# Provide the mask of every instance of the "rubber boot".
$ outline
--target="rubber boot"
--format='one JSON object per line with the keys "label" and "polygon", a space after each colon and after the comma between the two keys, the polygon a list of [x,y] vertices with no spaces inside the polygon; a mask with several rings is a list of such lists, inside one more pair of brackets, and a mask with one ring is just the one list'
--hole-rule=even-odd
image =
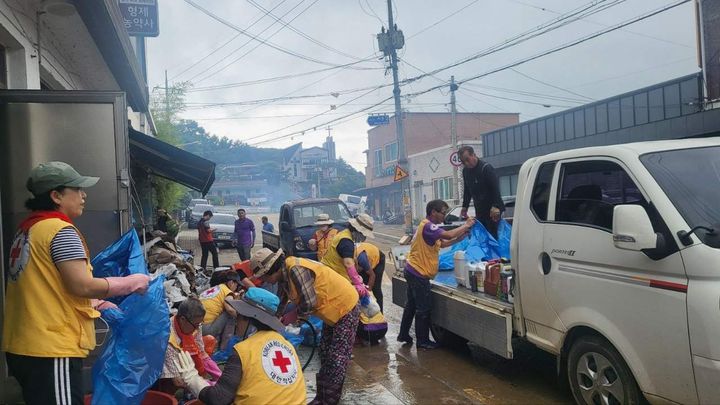
{"label": "rubber boot", "polygon": [[415,311],[410,310],[406,308],[403,312],[400,328],[400,331],[396,341],[402,342],[406,344],[412,344],[413,340],[409,333],[415,313]]}
{"label": "rubber boot", "polygon": [[417,341],[417,348],[430,349],[434,349],[440,346],[436,343],[431,341],[429,337],[430,327],[430,319],[429,315],[421,314],[417,314],[415,318],[415,330]]}

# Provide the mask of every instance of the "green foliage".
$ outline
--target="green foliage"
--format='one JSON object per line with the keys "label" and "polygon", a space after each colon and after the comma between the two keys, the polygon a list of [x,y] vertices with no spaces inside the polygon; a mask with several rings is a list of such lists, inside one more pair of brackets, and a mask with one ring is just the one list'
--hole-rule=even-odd
{"label": "green foliage", "polygon": [[354,191],[365,187],[365,176],[360,172],[354,169],[341,158],[338,158],[335,164],[337,172],[337,179],[326,184],[321,184],[320,190],[323,197],[336,197],[340,194],[354,194]]}

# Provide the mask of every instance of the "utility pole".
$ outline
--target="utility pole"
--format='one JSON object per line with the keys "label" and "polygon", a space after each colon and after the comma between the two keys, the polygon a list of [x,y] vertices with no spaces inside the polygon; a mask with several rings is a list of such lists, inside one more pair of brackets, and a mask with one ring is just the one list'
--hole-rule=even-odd
{"label": "utility pole", "polygon": [[[456,106],[456,97],[455,92],[458,88],[453,75],[450,82],[450,94],[451,116],[451,126],[452,152],[456,152],[458,148],[457,142],[456,113],[457,113]],[[456,200],[456,204],[459,204],[458,170],[458,166],[453,165],[453,199]]]}
{"label": "utility pole", "polygon": [[[390,61],[390,66],[393,76],[393,90],[395,109],[396,134],[398,149],[398,166],[409,172],[405,143],[398,73],[398,65],[397,50],[403,48],[404,44],[404,37],[402,31],[398,30],[394,22],[393,15],[392,0],[387,0],[388,14],[388,30],[382,29],[380,34],[377,35],[379,47]],[[412,234],[412,210],[409,178],[405,178],[400,181],[400,187],[402,191],[402,202],[404,210],[405,224],[405,230],[407,234]]]}

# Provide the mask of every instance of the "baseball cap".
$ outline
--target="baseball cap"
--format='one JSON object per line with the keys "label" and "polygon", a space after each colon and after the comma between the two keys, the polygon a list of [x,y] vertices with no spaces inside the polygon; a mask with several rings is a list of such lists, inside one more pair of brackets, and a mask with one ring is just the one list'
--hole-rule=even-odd
{"label": "baseball cap", "polygon": [[30,175],[26,183],[26,188],[35,196],[45,193],[60,186],[85,188],[95,185],[98,181],[100,177],[81,176],[73,167],[66,163],[58,161],[52,161],[50,162],[42,163],[31,170]]}

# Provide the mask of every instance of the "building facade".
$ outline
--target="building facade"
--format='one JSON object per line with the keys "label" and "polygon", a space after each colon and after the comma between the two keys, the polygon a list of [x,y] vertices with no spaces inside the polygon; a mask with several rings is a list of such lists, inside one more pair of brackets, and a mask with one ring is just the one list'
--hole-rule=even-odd
{"label": "building facade", "polygon": [[[457,184],[453,180],[453,167],[450,162],[450,155],[454,152],[451,136],[451,114],[446,112],[430,113],[420,113],[408,112],[403,115],[413,215],[414,219],[424,217],[424,206],[430,200],[439,198],[447,201],[452,205],[458,204],[455,198],[455,189],[461,194],[460,185],[462,179],[459,173]],[[386,213],[401,214],[403,209],[402,194],[399,183],[394,181],[395,167],[398,162],[398,151],[395,125],[395,121],[392,117],[389,124],[375,127],[368,131],[368,141],[366,175],[366,188],[358,192],[368,196],[368,209],[374,216],[381,217]],[[457,147],[466,144],[471,145],[481,154],[482,134],[498,129],[517,124],[519,120],[519,113],[456,113]]]}
{"label": "building facade", "polygon": [[328,136],[322,147],[311,147],[306,149],[302,148],[302,143],[295,144],[284,150],[283,155],[283,169],[287,176],[287,180],[295,192],[300,196],[311,197],[311,191],[314,190],[318,194],[317,188],[320,183],[328,182],[337,178],[337,171],[335,163],[335,144],[332,137]]}

